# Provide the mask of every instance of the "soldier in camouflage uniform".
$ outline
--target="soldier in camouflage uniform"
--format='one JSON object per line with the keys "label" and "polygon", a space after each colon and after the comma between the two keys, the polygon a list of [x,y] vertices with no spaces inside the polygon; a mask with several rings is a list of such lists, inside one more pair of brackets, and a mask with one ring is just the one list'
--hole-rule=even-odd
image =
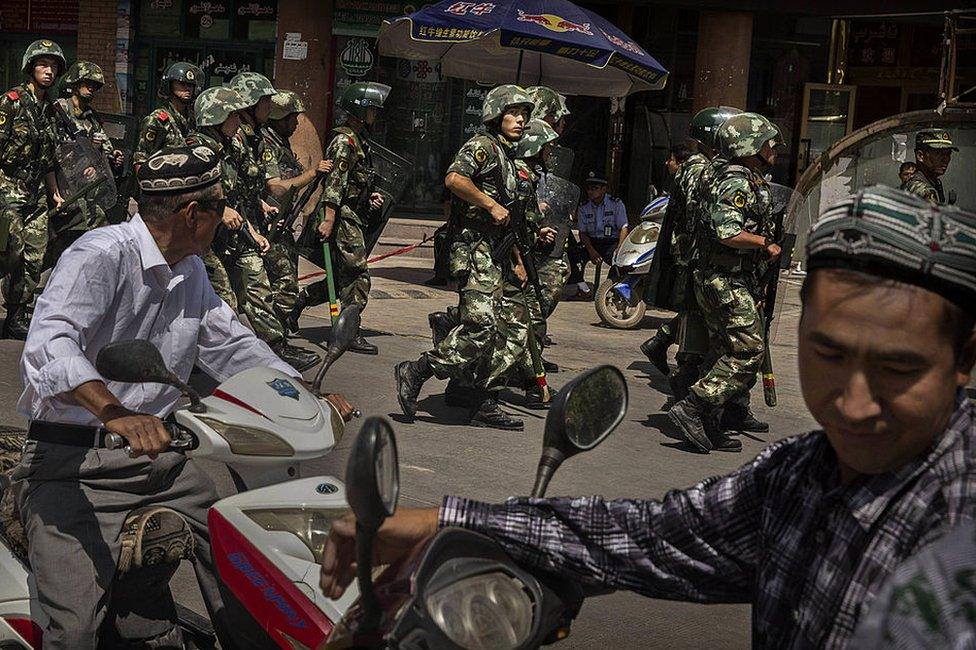
{"label": "soldier in camouflage uniform", "polygon": [[228,207],[213,244],[216,255],[211,250],[203,259],[218,295],[234,294],[239,310],[246,314],[253,331],[284,360],[301,372],[315,365],[321,358],[316,354],[288,344],[280,321],[273,311],[269,282],[260,253],[253,248],[255,244],[265,252],[269,246],[266,240],[243,215],[252,214],[259,209],[260,193],[263,188],[263,175],[239,133],[240,113],[248,104],[237,91],[222,86],[204,90],[194,104],[199,131],[188,139],[190,144],[201,143],[213,149],[221,159],[221,180]]}
{"label": "soldier in camouflage uniform", "polygon": [[40,275],[44,252],[47,242],[47,207],[44,203],[45,196],[52,196],[55,206],[61,203],[53,171],[55,155],[56,133],[51,98],[48,94],[55,80],[65,69],[65,61],[61,48],[51,40],[39,40],[28,46],[22,60],[23,83],[0,96],[0,269],[7,274],[4,291],[7,313],[2,332],[4,338],[25,339],[30,319],[29,311]]}
{"label": "soldier in camouflage uniform", "polygon": [[486,97],[482,117],[485,133],[474,136],[462,146],[448,170],[445,184],[454,194],[450,224],[456,233],[451,239],[451,274],[457,279],[461,323],[434,349],[424,354],[416,361],[404,361],[395,367],[399,403],[405,415],[412,418],[416,412],[416,401],[423,383],[431,377],[465,379],[483,392],[471,410],[471,425],[514,430],[522,429],[523,423],[503,412],[489,389],[489,375],[502,376],[517,361],[508,356],[504,338],[498,335],[496,305],[503,293],[505,275],[512,263],[508,257],[497,264],[492,257],[493,250],[504,236],[510,213],[504,204],[516,196],[518,173],[513,161],[517,145],[534,105],[524,89],[514,85],[502,85],[491,90]]}
{"label": "soldier in camouflage uniform", "polygon": [[[104,86],[104,75],[99,66],[90,62],[78,61],[69,68],[62,82],[69,95],[57,100],[55,110],[59,141],[63,142],[71,140],[78,134],[87,137],[109,162],[114,173],[120,173],[124,160],[123,153],[114,147],[111,141],[104,131],[101,119],[91,105],[95,95]],[[53,268],[62,254],[76,239],[89,230],[108,224],[105,210],[93,199],[81,199],[75,207],[55,217],[48,222],[49,239],[44,258],[43,269]]]}
{"label": "soldier in camouflage uniform", "polygon": [[929,129],[920,131],[916,134],[915,141],[916,171],[902,184],[901,189],[921,197],[937,205],[946,205],[946,196],[940,178],[946,171],[950,162],[952,153],[959,150],[953,145],[949,132],[941,129]]}
{"label": "soldier in camouflage uniform", "polygon": [[136,169],[154,153],[165,147],[181,147],[185,142],[185,138],[196,129],[193,113],[194,99],[202,89],[204,82],[204,74],[197,66],[186,62],[178,62],[170,65],[162,76],[157,94],[165,104],[151,113],[142,122],[132,161]]}
{"label": "soldier in camouflage uniform", "polygon": [[[254,181],[256,191],[259,197],[265,194],[269,180],[279,175],[280,171],[275,160],[276,156],[263,132],[266,128],[273,106],[272,99],[277,92],[265,76],[252,72],[241,72],[231,80],[230,85],[238,92],[248,105],[241,113],[240,137],[249,150],[250,156],[257,164],[260,174]],[[271,304],[283,330],[287,333],[287,317],[296,302],[299,290],[297,274],[297,252],[280,239],[262,256],[270,288],[270,295],[255,295],[248,300]],[[252,214],[245,215],[263,236],[270,237],[272,224],[277,220],[277,213],[260,197],[257,204],[261,207]],[[247,292],[260,291],[256,285],[246,287]]]}
{"label": "soldier in camouflage uniform", "polygon": [[[341,94],[339,105],[348,114],[344,125],[334,129],[334,135],[324,154],[324,159],[334,161],[334,171],[324,180],[321,201],[324,206],[324,217],[317,225],[318,234],[324,240],[332,241],[331,251],[335,285],[341,305],[358,304],[365,310],[371,285],[367,264],[367,254],[364,234],[370,214],[382,208],[383,196],[369,187],[370,170],[372,165],[367,141],[370,127],[377,117],[390,90],[389,86],[373,82],[361,82],[348,85]],[[291,315],[291,321],[297,324],[297,318],[305,307],[324,303],[328,301],[327,285],[325,279],[311,285],[301,292]],[[365,354],[377,354],[377,348],[360,334],[350,347],[350,351]],[[311,261],[325,265],[320,255],[320,249],[315,247]]]}
{"label": "soldier in camouflage uniform", "polygon": [[716,132],[725,120],[742,111],[729,107],[710,107],[701,110],[693,117],[689,129],[689,137],[698,150],[682,162],[674,176],[662,233],[670,233],[670,249],[661,248],[662,258],[654,262],[661,275],[655,293],[653,304],[659,308],[677,311],[678,315],[660,327],[657,333],[641,345],[640,349],[660,372],[666,376],[670,375],[667,359],[667,350],[682,333],[682,347],[677,356],[678,370],[670,377],[673,395],[677,401],[686,397],[688,388],[698,377],[699,367],[707,350],[707,331],[696,302],[692,285],[692,278],[697,249],[693,244],[697,217],[704,197],[698,189],[707,186],[702,181],[703,176],[711,171],[711,162],[717,155]]}
{"label": "soldier in camouflage uniform", "polygon": [[773,227],[771,194],[762,174],[775,163],[775,147],[783,143],[779,130],[764,117],[753,113],[741,113],[726,120],[717,131],[721,158],[713,162],[714,176],[710,178],[710,189],[705,209],[708,219],[704,231],[701,261],[695,271],[695,293],[710,333],[711,348],[721,355],[692,387],[688,396],[675,404],[669,412],[669,417],[693,446],[706,453],[710,450],[740,451],[742,442],[721,432],[717,417],[723,408],[741,405],[757,378],[764,350],[764,321],[759,303],[762,297],[762,280],[771,264],[776,264],[781,248],[770,239]]}

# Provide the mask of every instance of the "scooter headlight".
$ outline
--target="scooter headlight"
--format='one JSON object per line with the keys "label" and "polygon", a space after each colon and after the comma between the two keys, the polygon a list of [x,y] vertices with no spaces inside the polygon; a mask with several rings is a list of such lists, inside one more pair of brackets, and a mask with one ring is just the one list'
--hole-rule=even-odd
{"label": "scooter headlight", "polygon": [[294,449],[284,439],[272,432],[258,428],[232,425],[210,418],[202,416],[196,416],[203,422],[210,427],[228,443],[232,453],[245,456],[272,456],[287,457],[294,456]]}
{"label": "scooter headlight", "polygon": [[631,231],[629,238],[632,243],[637,244],[649,244],[657,241],[660,234],[660,227],[653,223],[641,223]]}
{"label": "scooter headlight", "polygon": [[332,521],[339,518],[345,514],[346,510],[342,509],[317,509],[296,508],[292,509],[258,510],[245,510],[244,513],[253,521],[267,531],[281,531],[291,533],[297,537],[308,547],[317,563],[321,563],[326,541],[331,528]]}
{"label": "scooter headlight", "polygon": [[535,605],[522,581],[503,572],[497,571],[460,580],[431,593],[426,600],[427,608],[432,618],[441,630],[453,643],[467,650],[498,649],[513,649],[525,644],[531,633]]}

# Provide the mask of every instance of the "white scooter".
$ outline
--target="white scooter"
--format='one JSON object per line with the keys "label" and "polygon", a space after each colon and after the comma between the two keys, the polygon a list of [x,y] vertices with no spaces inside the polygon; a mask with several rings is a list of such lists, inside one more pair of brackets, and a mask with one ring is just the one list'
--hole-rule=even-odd
{"label": "white scooter", "polygon": [[[217,386],[210,397],[202,398],[167,369],[157,349],[145,340],[112,343],[101,350],[95,364],[101,376],[113,381],[169,384],[181,390],[191,403],[174,411],[174,422],[167,423],[175,448],[192,458],[202,458],[225,463],[240,493],[217,502],[208,514],[212,551],[232,629],[215,632],[205,619],[178,605],[180,623],[187,647],[213,647],[218,635],[224,647],[300,647],[289,640],[302,639],[302,630],[326,617],[337,621],[356,595],[348,595],[336,602],[316,598],[317,611],[290,605],[290,598],[318,594],[318,560],[332,519],[347,511],[343,482],[329,476],[303,477],[302,463],[324,457],[343,436],[344,423],[337,409],[321,396],[321,385],[328,368],[339,358],[359,331],[360,317],[358,306],[344,309],[332,330],[326,357],[313,382],[314,393],[281,372],[266,368],[247,369]],[[47,621],[36,600],[36,589],[26,563],[12,552],[12,546],[0,541],[0,648],[39,648]],[[148,560],[134,571],[152,572],[151,582],[161,583],[168,597],[168,582],[179,562],[172,562],[168,571]],[[106,448],[121,448],[125,441],[112,433],[106,437]],[[126,581],[141,579],[129,572]],[[179,517],[174,511],[166,511],[166,516]]]}
{"label": "white scooter", "polygon": [[642,211],[639,223],[631,230],[615,252],[611,269],[605,282],[601,283],[594,300],[596,311],[602,321],[613,328],[630,329],[636,327],[644,317],[646,310],[644,299],[645,285],[657,245],[661,225],[669,200],[667,194],[654,198]]}

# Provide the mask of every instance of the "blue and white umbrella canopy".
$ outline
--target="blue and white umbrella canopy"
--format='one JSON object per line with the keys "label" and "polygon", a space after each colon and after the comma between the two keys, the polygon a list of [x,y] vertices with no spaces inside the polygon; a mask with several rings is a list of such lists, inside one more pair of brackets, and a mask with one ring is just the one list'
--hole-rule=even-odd
{"label": "blue and white umbrella canopy", "polygon": [[409,15],[384,21],[379,33],[379,53],[384,56],[441,61],[444,75],[485,82],[551,86],[561,93],[610,97],[663,88],[669,74],[663,66],[614,25],[602,18],[565,0],[496,0],[492,2],[461,2],[445,0]]}

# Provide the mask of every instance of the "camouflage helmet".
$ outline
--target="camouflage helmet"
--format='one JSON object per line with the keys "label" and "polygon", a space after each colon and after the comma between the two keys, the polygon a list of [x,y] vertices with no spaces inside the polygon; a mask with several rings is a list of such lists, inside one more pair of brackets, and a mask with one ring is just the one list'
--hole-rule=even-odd
{"label": "camouflage helmet", "polygon": [[247,109],[254,106],[264,97],[273,97],[277,92],[268,78],[260,73],[252,72],[241,72],[234,76],[227,85],[237,91],[246,104]]}
{"label": "camouflage helmet", "polygon": [[339,108],[360,119],[365,119],[366,109],[370,107],[377,108],[382,108],[391,90],[390,86],[375,82],[357,82],[349,85],[343,89],[339,99]]}
{"label": "camouflage helmet", "polygon": [[171,82],[176,81],[194,85],[194,95],[198,94],[204,84],[204,72],[197,66],[188,62],[177,62],[168,66],[161,78],[161,83],[158,91],[159,97],[168,98],[171,93]]}
{"label": "camouflage helmet", "polygon": [[535,104],[532,113],[532,118],[544,119],[550,116],[553,120],[557,121],[571,114],[566,104],[566,98],[561,94],[546,86],[533,86],[526,89],[527,93]]}
{"label": "camouflage helmet", "polygon": [[511,84],[504,84],[495,87],[488,92],[485,98],[482,111],[482,123],[486,124],[501,117],[509,108],[520,106],[526,106],[530,114],[536,105],[525,89],[517,85]]}
{"label": "camouflage helmet", "polygon": [[269,119],[280,120],[285,118],[292,114],[307,112],[300,97],[296,93],[286,90],[280,90],[272,98],[272,104]]}
{"label": "camouflage helmet", "polygon": [[63,51],[59,45],[53,41],[45,39],[41,39],[33,42],[26,48],[22,60],[22,72],[26,75],[30,75],[34,61],[41,56],[49,56],[58,60],[59,64],[59,69],[57,75],[63,73],[66,67],[66,62]]}
{"label": "camouflage helmet", "polygon": [[98,84],[101,88],[105,82],[104,75],[100,67],[95,63],[84,61],[75,61],[69,68],[62,80],[65,87],[72,87],[80,81],[85,80]]}
{"label": "camouflage helmet", "polygon": [[729,118],[743,112],[736,108],[724,106],[705,108],[696,113],[692,119],[689,128],[689,137],[712,150],[718,150],[717,133],[720,126]]}
{"label": "camouflage helmet", "polygon": [[530,120],[522,137],[518,143],[517,158],[531,158],[540,154],[546,144],[553,142],[559,137],[555,130],[545,121],[539,118],[535,118]]}
{"label": "camouflage helmet", "polygon": [[780,130],[764,116],[749,112],[745,112],[730,117],[719,127],[716,137],[720,154],[725,158],[730,159],[748,157],[757,154],[766,142],[770,142],[772,147],[783,143]]}
{"label": "camouflage helmet", "polygon": [[205,89],[194,101],[194,111],[197,127],[217,127],[224,123],[232,113],[247,108],[247,104],[238,92],[231,88],[220,86]]}

